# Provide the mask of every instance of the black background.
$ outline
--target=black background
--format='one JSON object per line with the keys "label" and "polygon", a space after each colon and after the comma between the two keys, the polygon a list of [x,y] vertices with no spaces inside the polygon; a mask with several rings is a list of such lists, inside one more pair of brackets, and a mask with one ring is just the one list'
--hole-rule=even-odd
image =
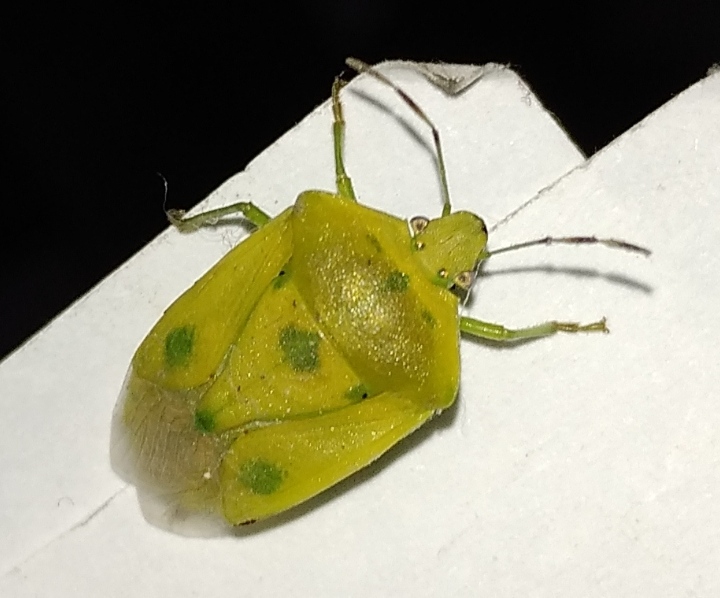
{"label": "black background", "polygon": [[165,227],[161,173],[169,180],[172,207],[191,207],[329,96],[332,78],[343,70],[343,59],[350,54],[371,63],[391,58],[468,63],[501,62],[513,66],[589,155],[703,76],[720,57],[720,1],[689,1],[565,3],[562,11],[545,4],[438,3],[431,5],[392,1],[310,0],[292,5],[236,2],[228,8],[208,8],[205,3],[137,6],[114,2],[73,9],[61,4],[50,10],[35,5],[12,9],[2,17],[3,88],[1,189],[3,200],[0,269],[0,356],[5,355],[153,238]]}

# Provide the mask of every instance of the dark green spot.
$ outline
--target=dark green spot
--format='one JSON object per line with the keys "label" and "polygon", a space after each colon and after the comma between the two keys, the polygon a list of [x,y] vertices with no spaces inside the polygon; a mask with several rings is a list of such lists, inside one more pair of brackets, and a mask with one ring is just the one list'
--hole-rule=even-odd
{"label": "dark green spot", "polygon": [[279,289],[283,287],[290,279],[290,274],[289,263],[285,265],[278,274],[273,280],[272,285],[274,289]]}
{"label": "dark green spot", "polygon": [[378,240],[375,236],[371,234],[367,234],[366,237],[369,242],[376,251],[378,253],[382,253],[382,246],[381,246],[379,241]]}
{"label": "dark green spot", "polygon": [[346,391],[344,397],[353,403],[356,403],[368,398],[370,395],[369,389],[362,383],[350,388],[350,389]]}
{"label": "dark green spot", "polygon": [[319,367],[319,357],[318,352],[320,341],[320,334],[310,331],[301,330],[292,325],[282,328],[280,335],[279,342],[284,355],[285,359],[294,370],[306,372],[313,371]]}
{"label": "dark green spot", "polygon": [[215,425],[215,420],[213,414],[207,411],[202,410],[196,411],[194,420],[195,428],[200,432],[204,434],[208,434],[214,431]]}
{"label": "dark green spot", "polygon": [[171,367],[178,367],[187,365],[189,361],[193,351],[195,339],[195,331],[194,327],[189,325],[176,328],[170,331],[167,335],[165,341],[165,359],[167,364]]}
{"label": "dark green spot", "polygon": [[401,293],[407,291],[409,284],[409,275],[397,270],[390,273],[383,283],[383,290],[390,292],[396,292]]}
{"label": "dark green spot", "polygon": [[253,459],[243,464],[240,469],[238,475],[238,481],[255,494],[268,495],[277,491],[286,476],[286,472],[275,465],[261,459]]}
{"label": "dark green spot", "polygon": [[421,314],[422,317],[424,321],[428,323],[431,327],[435,327],[435,319],[431,312],[427,311],[428,310],[423,310]]}

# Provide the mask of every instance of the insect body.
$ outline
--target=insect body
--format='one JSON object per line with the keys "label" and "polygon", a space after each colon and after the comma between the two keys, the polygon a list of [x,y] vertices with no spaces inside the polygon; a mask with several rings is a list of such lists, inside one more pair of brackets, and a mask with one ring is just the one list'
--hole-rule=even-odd
{"label": "insect body", "polygon": [[[125,476],[175,510],[223,519],[232,524],[247,523],[277,514],[317,494],[371,462],[455,400],[460,385],[459,333],[501,341],[544,336],[560,331],[606,331],[604,320],[588,325],[552,322],[518,331],[458,315],[459,297],[468,290],[477,264],[488,257],[486,225],[476,214],[451,211],[438,135],[436,141],[445,202],[442,216],[432,220],[417,217],[411,223],[358,204],[342,162],[343,125],[339,82],[335,82],[333,97],[337,192],[308,191],[301,194],[294,205],[272,219],[250,203],[241,203],[189,218],[178,212],[168,214],[177,227],[191,229],[230,213],[241,213],[258,229],[226,255],[168,309],[136,351],[116,413],[113,434],[117,461]],[[392,85],[428,123],[424,113],[381,74],[356,61],[349,64]]]}

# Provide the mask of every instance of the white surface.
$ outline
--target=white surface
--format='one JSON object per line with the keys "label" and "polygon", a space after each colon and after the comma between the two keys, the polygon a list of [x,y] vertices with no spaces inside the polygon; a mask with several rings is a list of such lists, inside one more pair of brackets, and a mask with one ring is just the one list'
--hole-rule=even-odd
{"label": "white surface", "polygon": [[[717,595],[720,587],[716,533],[720,526],[719,430],[716,298],[720,279],[717,261],[720,171],[720,75],[695,85],[550,189],[492,234],[492,246],[546,234],[594,233],[626,238],[652,247],[651,259],[595,248],[551,248],[500,256],[476,288],[472,315],[518,326],[549,318],[592,320],[606,314],[613,333],[607,336],[563,336],[504,350],[466,341],[463,347],[463,384],[457,404],[376,464],[319,498],[267,523],[242,529],[235,538],[188,539],[155,529],[142,519],[133,488],[126,488],[108,466],[110,416],[132,352],[165,307],[243,234],[237,227],[184,235],[169,230],[0,365],[0,470],[0,596],[108,596],[343,595],[638,596]],[[454,206],[477,211],[492,225],[580,162],[581,156],[521,82],[510,71],[496,70],[451,100],[406,69],[387,72],[418,100],[442,129]],[[396,111],[427,144],[427,132],[388,90],[364,78],[345,92],[348,168],[362,202],[404,216],[440,213],[439,193],[431,153],[391,114]],[[325,104],[211,196],[212,206],[245,197],[276,214],[304,188],[333,188],[329,106]],[[382,107],[364,101],[351,91],[358,88]]]}

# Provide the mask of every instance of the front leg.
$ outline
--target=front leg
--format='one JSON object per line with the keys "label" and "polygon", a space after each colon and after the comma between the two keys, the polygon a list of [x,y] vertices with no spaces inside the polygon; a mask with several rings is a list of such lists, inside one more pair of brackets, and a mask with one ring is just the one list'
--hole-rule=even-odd
{"label": "front leg", "polygon": [[605,318],[587,325],[583,325],[573,322],[566,322],[550,321],[534,326],[518,329],[509,329],[504,326],[479,320],[473,318],[461,317],[460,322],[460,331],[475,337],[497,342],[512,342],[549,336],[561,332],[575,333],[582,332],[609,332]]}

